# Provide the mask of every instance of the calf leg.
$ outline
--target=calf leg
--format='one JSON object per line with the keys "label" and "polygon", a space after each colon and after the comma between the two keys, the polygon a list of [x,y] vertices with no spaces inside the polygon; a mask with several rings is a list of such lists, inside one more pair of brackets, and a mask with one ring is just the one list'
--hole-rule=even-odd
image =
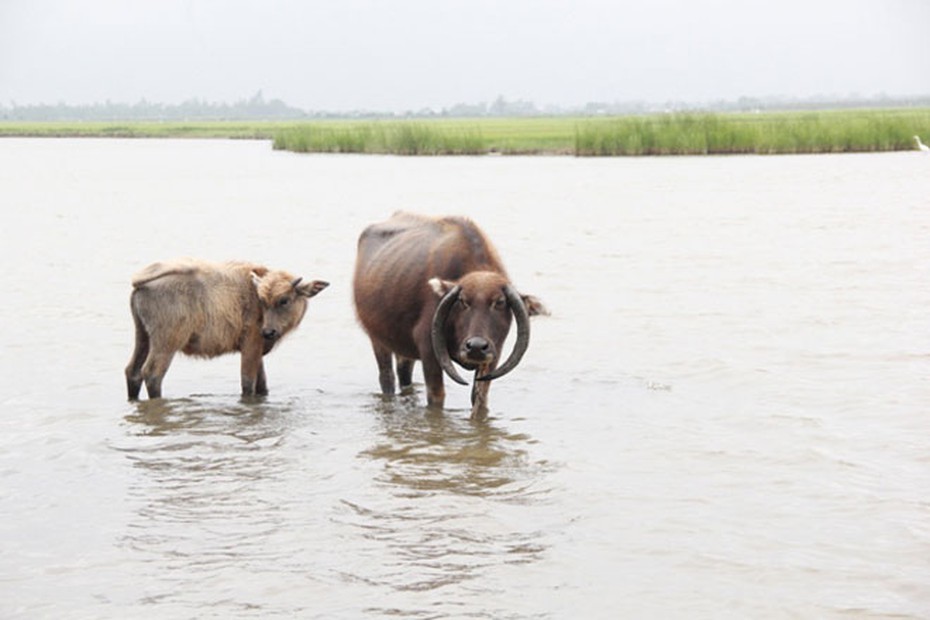
{"label": "calf leg", "polygon": [[148,356],[142,368],[142,374],[146,387],[147,394],[150,399],[157,398],[161,398],[161,387],[162,381],[172,361],[175,351],[168,349],[159,349],[158,347],[152,346]]}
{"label": "calf leg", "polygon": [[395,376],[392,363],[393,359],[392,353],[386,348],[372,341],[372,345],[379,371],[379,381],[382,393],[386,395],[390,395],[395,393]]}
{"label": "calf leg", "polygon": [[263,362],[260,362],[259,367],[255,390],[256,394],[259,395],[264,396],[268,394],[267,380],[263,364]]}
{"label": "calf leg", "polygon": [[267,395],[267,386],[265,383],[262,359],[263,347],[261,336],[257,335],[249,339],[242,345],[241,360],[241,387],[243,396],[251,396],[261,392],[257,391],[261,382],[264,392]]}
{"label": "calf leg", "polygon": [[143,378],[142,369],[149,352],[149,337],[140,320],[136,317],[134,312],[135,334],[135,344],[133,353],[129,362],[125,369],[125,373],[127,385],[128,399],[132,401],[137,400],[139,396],[143,382]]}

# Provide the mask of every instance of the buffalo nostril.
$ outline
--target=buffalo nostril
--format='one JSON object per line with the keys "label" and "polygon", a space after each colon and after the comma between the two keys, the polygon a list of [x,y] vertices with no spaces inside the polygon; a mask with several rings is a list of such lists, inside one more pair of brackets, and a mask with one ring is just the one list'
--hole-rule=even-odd
{"label": "buffalo nostril", "polygon": [[273,340],[277,338],[278,334],[277,330],[273,329],[264,329],[262,332],[262,336],[267,340]]}
{"label": "buffalo nostril", "polygon": [[466,340],[465,344],[466,348],[469,353],[487,353],[490,348],[490,344],[486,339],[478,337],[473,337]]}

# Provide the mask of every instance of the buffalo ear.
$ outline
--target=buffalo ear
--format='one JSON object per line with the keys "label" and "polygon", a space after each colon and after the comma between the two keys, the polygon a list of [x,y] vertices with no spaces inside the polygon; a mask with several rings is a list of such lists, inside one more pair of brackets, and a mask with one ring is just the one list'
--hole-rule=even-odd
{"label": "buffalo ear", "polygon": [[260,274],[255,271],[251,271],[251,280],[256,289],[259,289],[262,279]]}
{"label": "buffalo ear", "polygon": [[430,287],[438,297],[442,298],[457,285],[454,282],[443,280],[437,277],[429,279],[428,283]]}
{"label": "buffalo ear", "polygon": [[295,288],[298,294],[309,298],[316,295],[329,286],[329,282],[318,280],[314,280],[310,282],[302,283],[299,278],[295,283]]}
{"label": "buffalo ear", "polygon": [[550,312],[540,299],[532,295],[521,295],[521,297],[527,310],[528,316],[535,316],[540,315],[549,316]]}

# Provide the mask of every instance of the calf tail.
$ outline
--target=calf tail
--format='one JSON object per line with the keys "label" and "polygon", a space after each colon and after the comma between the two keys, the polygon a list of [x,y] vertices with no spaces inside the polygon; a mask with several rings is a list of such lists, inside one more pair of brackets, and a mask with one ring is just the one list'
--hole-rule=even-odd
{"label": "calf tail", "polygon": [[140,392],[143,381],[142,370],[150,349],[150,337],[144,326],[135,306],[136,291],[132,294],[130,303],[135,329],[135,344],[132,356],[125,370],[128,396],[130,400],[137,400]]}

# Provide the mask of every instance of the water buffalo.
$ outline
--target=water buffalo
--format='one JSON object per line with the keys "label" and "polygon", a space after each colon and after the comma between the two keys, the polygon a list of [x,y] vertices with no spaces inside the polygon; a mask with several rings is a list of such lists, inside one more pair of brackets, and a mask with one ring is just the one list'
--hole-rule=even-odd
{"label": "water buffalo", "polygon": [[[354,297],[358,319],[370,338],[379,370],[380,387],[384,394],[393,394],[395,389],[394,356],[401,389],[410,387],[414,359],[422,362],[429,406],[442,408],[444,401],[443,371],[456,382],[467,385],[453,366],[453,360],[466,369],[475,371],[475,381],[472,391],[472,417],[483,417],[487,411],[487,399],[490,382],[514,369],[527,349],[529,341],[529,316],[548,313],[543,304],[533,296],[519,294],[509,279],[496,250],[476,224],[463,217],[435,218],[400,212],[385,221],[367,227],[360,236],[354,278]],[[498,367],[502,348],[513,318],[517,325],[517,339],[511,355]]]}
{"label": "water buffalo", "polygon": [[144,380],[149,398],[160,398],[162,381],[176,352],[208,358],[236,351],[241,352],[241,385],[243,395],[268,394],[262,359],[282,337],[299,325],[306,311],[307,301],[328,286],[327,282],[316,280],[307,283],[283,271],[270,270],[264,266],[241,262],[212,263],[191,259],[154,263],[133,276],[130,305],[135,326],[135,349],[125,370],[129,400],[137,400]]}

